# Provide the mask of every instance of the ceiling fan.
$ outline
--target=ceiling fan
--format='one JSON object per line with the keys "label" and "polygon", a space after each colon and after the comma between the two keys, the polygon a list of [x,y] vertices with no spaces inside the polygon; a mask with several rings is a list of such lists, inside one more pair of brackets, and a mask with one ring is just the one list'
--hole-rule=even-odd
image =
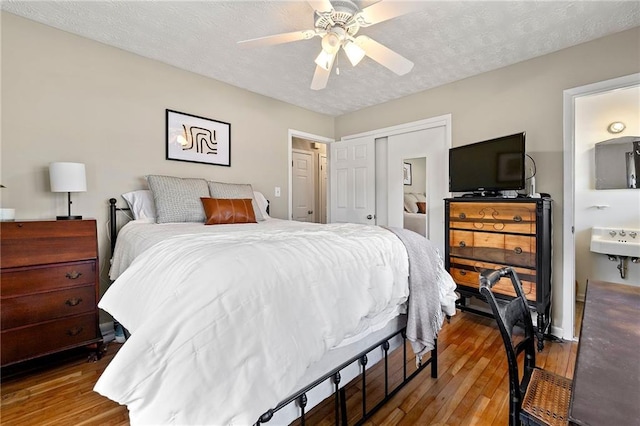
{"label": "ceiling fan", "polygon": [[420,2],[404,2],[382,1],[361,9],[351,0],[309,0],[308,3],[314,8],[314,29],[291,32],[241,41],[237,43],[243,47],[254,47],[272,45],[310,39],[317,36],[322,38],[322,50],[315,60],[316,68],[311,85],[311,89],[320,90],[326,87],[332,66],[341,47],[354,67],[364,58],[362,57],[367,56],[399,75],[403,75],[412,70],[414,63],[383,45],[364,35],[356,36],[360,28],[370,26],[391,19],[418,9]]}

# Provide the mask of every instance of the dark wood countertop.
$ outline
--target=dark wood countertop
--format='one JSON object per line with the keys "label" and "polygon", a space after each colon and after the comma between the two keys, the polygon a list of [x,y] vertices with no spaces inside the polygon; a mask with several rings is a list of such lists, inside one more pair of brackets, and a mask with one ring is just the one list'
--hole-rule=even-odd
{"label": "dark wood countertop", "polygon": [[617,284],[598,281],[588,281],[586,298],[574,377],[573,391],[569,414],[570,424],[583,425],[640,425],[640,286]]}

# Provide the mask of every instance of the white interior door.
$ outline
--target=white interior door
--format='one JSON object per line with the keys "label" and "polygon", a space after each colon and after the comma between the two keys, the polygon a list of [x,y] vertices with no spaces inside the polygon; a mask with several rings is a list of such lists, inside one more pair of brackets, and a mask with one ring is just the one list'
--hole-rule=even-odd
{"label": "white interior door", "polygon": [[319,172],[319,181],[320,187],[319,192],[320,197],[319,204],[320,213],[319,215],[320,219],[320,223],[327,223],[327,155],[320,155],[319,159],[320,163]]}
{"label": "white interior door", "polygon": [[308,222],[313,222],[315,207],[314,174],[313,154],[311,152],[292,150],[292,186],[293,220]]}
{"label": "white interior door", "polygon": [[331,222],[346,222],[368,224],[375,224],[375,145],[373,135],[330,144],[331,152],[330,159],[331,199]]}

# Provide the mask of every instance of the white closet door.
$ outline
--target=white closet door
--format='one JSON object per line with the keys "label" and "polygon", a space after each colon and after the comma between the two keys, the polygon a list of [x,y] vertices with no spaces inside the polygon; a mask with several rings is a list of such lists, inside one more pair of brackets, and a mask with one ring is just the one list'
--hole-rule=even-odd
{"label": "white closet door", "polygon": [[330,168],[331,190],[331,222],[346,222],[368,224],[375,224],[375,150],[374,139],[371,135],[361,138],[331,143]]}

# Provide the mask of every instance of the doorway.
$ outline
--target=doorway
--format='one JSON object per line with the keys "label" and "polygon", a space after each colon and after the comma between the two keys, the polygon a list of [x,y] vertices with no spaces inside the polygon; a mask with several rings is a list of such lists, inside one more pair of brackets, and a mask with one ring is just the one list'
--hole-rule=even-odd
{"label": "doorway", "polygon": [[[308,150],[293,148],[292,153],[292,194],[293,214],[292,219],[296,221],[311,222],[317,222],[316,217],[316,184],[315,173],[316,171],[314,153]],[[300,140],[294,139],[294,148],[297,144]]]}
{"label": "doorway", "polygon": [[327,223],[329,203],[328,198],[328,181],[327,177],[328,169],[328,144],[334,140],[320,136],[289,129],[288,150],[289,154],[288,187],[288,219],[292,220],[319,223]]}
{"label": "doorway", "polygon": [[[640,85],[640,73],[563,91],[564,93],[564,178],[563,247],[562,337],[569,340],[576,338],[575,323],[576,304],[584,295],[584,288],[587,278],[602,279],[619,282],[615,276],[616,266],[604,256],[592,254],[589,249],[591,226],[606,226],[609,220],[620,221],[624,215],[624,221],[634,221],[621,211],[629,212],[628,206],[639,202],[640,190],[595,190],[594,159],[594,143],[609,137],[606,131],[608,120],[615,121],[612,117],[628,113],[618,106],[608,106],[596,120],[594,115],[582,113],[596,106],[600,100],[604,101],[617,93]],[[636,108],[629,131],[639,133],[638,113]],[[612,270],[614,275],[599,275],[603,273],[608,274],[607,270]],[[632,280],[626,280],[625,284],[630,284]],[[639,101],[635,100],[636,107]]]}

